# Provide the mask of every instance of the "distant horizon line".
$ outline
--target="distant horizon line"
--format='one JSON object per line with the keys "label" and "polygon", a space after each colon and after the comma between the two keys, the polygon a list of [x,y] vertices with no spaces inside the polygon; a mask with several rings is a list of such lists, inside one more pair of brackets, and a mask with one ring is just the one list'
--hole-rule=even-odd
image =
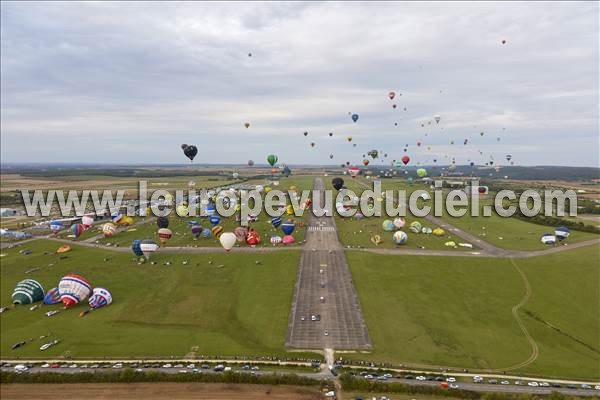
{"label": "distant horizon line", "polygon": [[[88,162],[1,162],[0,168],[15,166],[68,166],[105,167],[143,167],[158,166],[181,167],[199,167],[222,166],[230,166],[252,168],[262,167],[265,168],[277,168],[280,166],[271,166],[268,164],[256,164],[249,166],[244,163],[195,163],[191,164],[181,163],[162,162],[148,163],[124,163],[120,162],[112,163]],[[586,168],[600,170],[598,166],[547,165],[494,165],[476,164],[472,166],[468,164],[454,164],[457,167],[481,167],[493,169],[497,167],[504,168],[537,168],[541,167],[548,168]],[[390,164],[371,164],[365,167],[360,163],[352,164],[342,167],[338,164],[290,164],[282,163],[279,165],[287,165],[291,167],[316,168],[345,168],[353,166],[369,169],[376,167],[382,167],[389,168]],[[400,167],[404,169],[430,167],[445,167],[453,164],[422,164],[424,165],[404,165]]]}

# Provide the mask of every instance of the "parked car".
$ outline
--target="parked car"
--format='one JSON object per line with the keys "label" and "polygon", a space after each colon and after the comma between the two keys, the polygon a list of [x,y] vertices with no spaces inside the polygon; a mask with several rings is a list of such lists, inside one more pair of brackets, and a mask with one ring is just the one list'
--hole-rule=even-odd
{"label": "parked car", "polygon": [[539,386],[538,382],[534,381],[530,381],[529,383],[528,381],[528,386],[533,387],[537,387]]}
{"label": "parked car", "polygon": [[418,376],[417,375],[416,380],[420,381],[424,381],[428,379],[424,376]]}

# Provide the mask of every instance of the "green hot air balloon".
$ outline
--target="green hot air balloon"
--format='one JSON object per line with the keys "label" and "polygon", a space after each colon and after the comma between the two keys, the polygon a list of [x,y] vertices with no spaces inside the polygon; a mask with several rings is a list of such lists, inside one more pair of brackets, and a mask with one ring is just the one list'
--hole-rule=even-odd
{"label": "green hot air balloon", "polygon": [[268,163],[272,166],[273,166],[277,163],[278,159],[278,157],[276,155],[272,154],[267,157],[267,159]]}
{"label": "green hot air balloon", "polygon": [[22,305],[34,303],[43,300],[44,296],[44,290],[42,285],[38,281],[31,279],[27,279],[18,283],[15,288],[12,295],[13,304],[18,304]]}
{"label": "green hot air balloon", "polygon": [[427,175],[427,171],[423,168],[419,168],[416,172],[419,177],[422,178],[426,177]]}

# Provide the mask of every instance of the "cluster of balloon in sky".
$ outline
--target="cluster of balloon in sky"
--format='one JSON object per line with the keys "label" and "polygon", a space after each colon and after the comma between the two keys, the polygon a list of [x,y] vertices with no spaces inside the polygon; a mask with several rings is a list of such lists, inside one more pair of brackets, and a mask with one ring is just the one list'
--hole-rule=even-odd
{"label": "cluster of balloon in sky", "polygon": [[[441,174],[450,173],[456,169],[458,158],[465,157],[466,164],[471,166],[484,165],[498,172],[500,167],[494,158],[495,150],[491,148],[489,140],[475,140],[467,130],[461,127],[462,132],[456,132],[435,138],[436,133],[442,134],[446,131],[451,131],[453,126],[459,122],[453,114],[449,121],[451,125],[445,126],[443,115],[436,114],[423,120],[423,113],[415,114],[409,114],[408,104],[414,96],[420,94],[407,91],[389,90],[386,95],[395,113],[401,110],[402,114],[390,114],[378,113],[381,117],[392,121],[394,127],[400,127],[403,132],[416,133],[422,135],[422,139],[415,141],[416,147],[412,149],[407,142],[402,149],[403,153],[411,152],[416,166],[423,165],[431,165],[435,169],[440,158],[448,159],[443,163],[448,167],[440,167]],[[384,165],[388,162],[388,155],[397,153],[398,149],[391,147],[386,149],[386,153],[371,149],[367,154],[372,158],[363,157],[353,161],[347,161],[341,164],[341,168],[353,166],[351,170],[345,172],[354,177],[355,165],[361,163],[366,167],[377,160]],[[478,148],[475,152],[460,150],[453,156],[453,151],[449,151],[447,145],[440,145],[441,137],[447,137],[445,142],[452,146],[462,141],[463,146],[479,145],[487,151]],[[358,112],[348,112],[350,126],[344,125],[339,128],[350,133],[353,125],[358,125],[362,119]],[[391,170],[408,165],[411,161],[411,157],[405,155],[398,159],[389,160]],[[193,145],[182,144],[181,147],[186,157],[192,161],[198,153],[198,148]],[[306,129],[301,131],[303,136],[309,138],[315,136],[308,143],[311,149],[319,148],[319,134],[313,135]],[[267,157],[268,164],[273,167],[278,163],[278,157],[272,154]],[[474,125],[472,129],[479,133],[479,138],[485,138],[486,132]],[[345,139],[356,149],[357,144],[349,134]],[[376,133],[370,131],[368,138],[374,142],[378,141]],[[244,121],[243,127],[250,130],[253,126],[250,121]],[[509,153],[505,157],[509,165],[515,165]],[[335,153],[328,152],[327,157],[332,161],[335,157]],[[372,122],[372,111],[367,116],[367,123]],[[327,135],[330,139],[337,135],[330,130]],[[277,172],[274,168],[272,173],[283,172],[287,168],[283,166]],[[248,167],[254,166],[254,161],[248,160]],[[459,139],[450,137],[458,134],[464,137]],[[502,38],[501,45],[507,45],[507,40]],[[495,135],[496,143],[501,140],[501,136]],[[247,52],[248,58],[253,59],[253,53]],[[439,96],[445,96],[444,91],[439,89]],[[289,176],[289,168],[284,175]],[[361,133],[361,140],[366,139]],[[419,125],[422,131],[418,133]],[[502,131],[507,130],[503,126]]]}

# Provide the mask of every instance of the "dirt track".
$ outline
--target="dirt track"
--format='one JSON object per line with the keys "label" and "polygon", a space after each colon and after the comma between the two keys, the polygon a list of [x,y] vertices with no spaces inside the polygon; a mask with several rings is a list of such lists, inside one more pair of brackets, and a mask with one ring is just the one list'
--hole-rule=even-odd
{"label": "dirt track", "polygon": [[59,398],[68,399],[102,400],[107,399],[115,400],[128,399],[161,400],[165,399],[176,400],[192,399],[197,400],[247,400],[259,399],[292,400],[314,400],[323,398],[318,389],[292,386],[283,386],[227,384],[187,383],[144,383],[114,384],[95,383],[91,384],[6,384],[0,385],[0,396],[1,400],[38,399],[49,397],[54,397],[59,394]]}

